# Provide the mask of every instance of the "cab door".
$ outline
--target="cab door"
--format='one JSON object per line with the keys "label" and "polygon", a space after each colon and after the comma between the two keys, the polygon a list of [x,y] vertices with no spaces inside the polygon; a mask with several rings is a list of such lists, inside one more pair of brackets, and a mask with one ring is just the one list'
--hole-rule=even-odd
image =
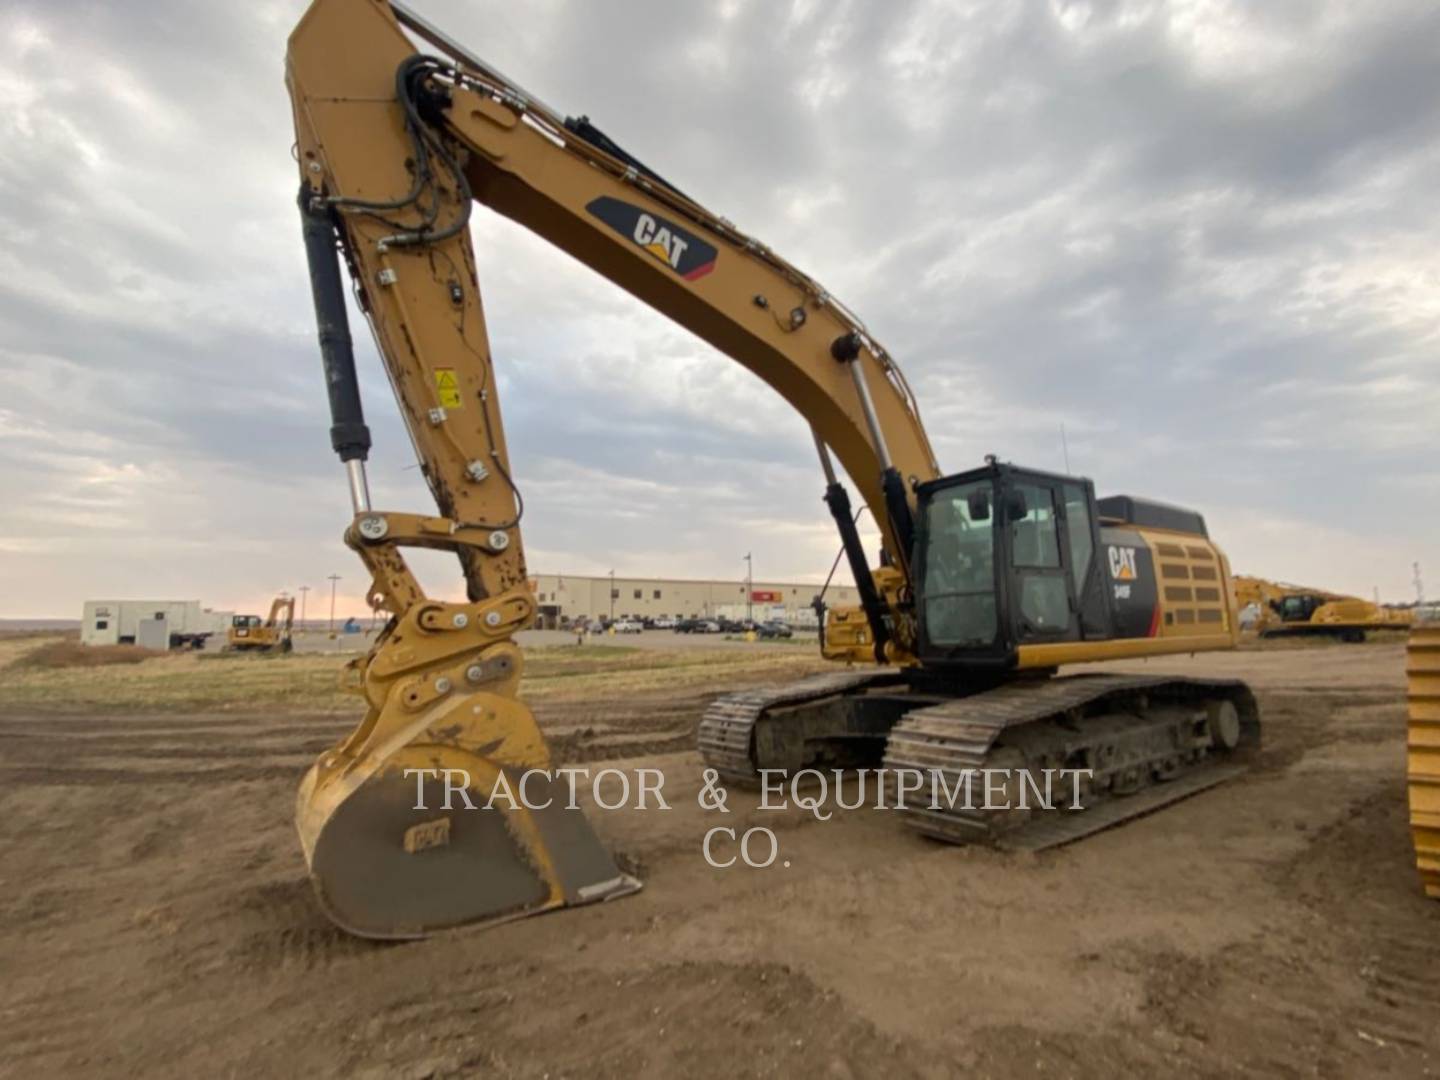
{"label": "cab door", "polygon": [[1006,516],[1004,543],[1008,570],[1008,621],[1017,645],[1084,639],[1101,640],[1112,637],[1111,603],[1099,558],[1099,529],[1092,486],[1088,480],[1038,474],[1012,473],[1006,480],[1001,498]]}
{"label": "cab door", "polygon": [[1088,480],[1066,479],[1059,486],[1063,549],[1081,636],[1086,640],[1104,640],[1113,637],[1112,598],[1101,562],[1100,533],[1092,484]]}
{"label": "cab door", "polygon": [[1079,639],[1078,606],[1068,565],[1067,538],[1061,524],[1065,497],[1059,483],[1045,478],[1021,475],[1011,476],[1002,497],[1011,580],[1010,603],[1014,640],[1019,644],[1038,644]]}

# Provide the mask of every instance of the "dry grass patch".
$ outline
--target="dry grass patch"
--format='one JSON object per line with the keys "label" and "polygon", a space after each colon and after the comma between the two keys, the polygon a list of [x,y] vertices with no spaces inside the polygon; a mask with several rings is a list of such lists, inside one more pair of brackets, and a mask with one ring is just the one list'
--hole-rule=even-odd
{"label": "dry grass patch", "polygon": [[[348,656],[329,653],[294,653],[286,655],[246,655],[184,652],[149,654],[127,663],[81,663],[75,666],[45,662],[45,655],[65,655],[64,640],[53,637],[0,643],[0,709],[11,711],[180,711],[253,712],[280,709],[301,713],[363,713],[362,699],[341,689]],[[668,691],[683,693],[699,688],[783,681],[828,667],[811,647],[658,649],[594,644],[526,649],[522,696],[529,700],[576,700]]]}
{"label": "dry grass patch", "polygon": [[120,664],[134,664],[167,655],[162,651],[126,645],[84,646],[76,640],[62,639],[46,642],[23,653],[12,662],[15,666],[34,668],[63,668],[104,666]]}
{"label": "dry grass patch", "polygon": [[172,652],[151,654],[131,663],[57,666],[31,662],[36,651],[51,649],[53,643],[31,642],[24,648],[0,646],[0,663],[9,662],[0,672],[0,709],[11,711],[258,711],[281,707],[299,712],[356,711],[356,699],[340,690],[340,677],[345,657],[321,654],[275,658]]}

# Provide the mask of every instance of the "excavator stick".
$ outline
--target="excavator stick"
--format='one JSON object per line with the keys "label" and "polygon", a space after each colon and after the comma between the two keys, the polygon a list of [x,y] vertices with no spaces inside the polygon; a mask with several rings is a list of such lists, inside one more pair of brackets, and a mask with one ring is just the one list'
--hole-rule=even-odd
{"label": "excavator stick", "polygon": [[[596,838],[566,777],[556,777],[548,748],[529,708],[519,698],[522,656],[512,637],[535,617],[519,528],[524,503],[511,473],[467,223],[470,197],[456,155],[423,117],[439,107],[388,5],[378,0],[320,1],[304,17],[291,38],[287,76],[295,109],[301,218],[331,417],[331,443],[347,471],[354,518],[344,537],[370,574],[369,603],[393,616],[367,656],[350,665],[355,689],[366,699],[367,714],[352,735],[320,757],[298,790],[297,827],[310,877],[324,912],[345,930],[370,938],[412,938],[463,924],[486,924],[633,893],[641,883],[621,870]],[[342,254],[359,304],[369,321],[439,515],[433,517],[373,510],[365,465],[372,439],[364,418],[347,314]],[[457,558],[465,579],[465,601],[442,601],[427,596],[407,565],[402,548],[438,549]]]}
{"label": "excavator stick", "polygon": [[1415,625],[1410,632],[1407,653],[1407,672],[1409,708],[1407,769],[1410,821],[1418,868],[1426,894],[1440,900],[1440,622]]}
{"label": "excavator stick", "polygon": [[635,892],[641,883],[619,869],[591,830],[567,783],[552,772],[549,750],[529,709],[518,699],[522,654],[511,638],[534,619],[534,598],[525,582],[493,594],[482,586],[469,603],[442,602],[426,596],[400,549],[418,547],[448,551],[470,566],[506,555],[512,545],[505,530],[438,517],[372,511],[363,464],[370,437],[363,420],[333,244],[307,215],[307,237],[322,346],[332,398],[333,440],[349,468],[357,515],[344,537],[371,574],[371,605],[396,613],[368,655],[350,665],[369,710],[355,733],[319,758],[302,782],[297,801],[297,826],[310,877],[323,910],[339,927],[362,937],[404,940],[462,924],[497,922]]}
{"label": "excavator stick", "polygon": [[321,757],[303,780],[297,800],[297,826],[311,880],[324,912],[343,929],[370,938],[408,939],[461,924],[495,922],[635,892],[640,882],[621,872],[598,841],[565,783],[557,784],[547,746],[529,709],[518,698],[522,654],[511,637],[534,619],[534,599],[524,582],[493,592],[501,576],[479,577],[468,603],[440,602],[427,596],[405,562],[403,546],[447,550],[469,568],[516,557],[508,530],[445,518],[373,511],[363,464],[369,445],[346,318],[332,222],[301,200],[308,256],[332,413],[332,442],[348,469],[356,517],[344,536],[371,573],[370,602],[395,614],[368,655],[352,665],[369,710],[355,733]]}

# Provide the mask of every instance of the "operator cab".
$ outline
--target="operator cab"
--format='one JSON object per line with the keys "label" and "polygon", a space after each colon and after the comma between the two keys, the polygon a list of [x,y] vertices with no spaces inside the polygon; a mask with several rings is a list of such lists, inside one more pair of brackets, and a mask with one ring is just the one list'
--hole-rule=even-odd
{"label": "operator cab", "polygon": [[1092,482],[1085,479],[991,463],[981,468],[922,484],[917,489],[919,517],[916,541],[917,601],[921,659],[928,667],[1013,667],[1020,645],[1103,639],[1113,637],[1113,617],[1105,578],[1095,553],[1100,549],[1100,528]]}
{"label": "operator cab", "polygon": [[1316,610],[1326,602],[1325,598],[1312,594],[1302,594],[1300,595],[1288,595],[1276,602],[1273,606],[1283,622],[1309,622]]}
{"label": "operator cab", "polygon": [[232,626],[237,629],[246,629],[259,627],[263,625],[263,620],[258,615],[237,615],[232,617]]}

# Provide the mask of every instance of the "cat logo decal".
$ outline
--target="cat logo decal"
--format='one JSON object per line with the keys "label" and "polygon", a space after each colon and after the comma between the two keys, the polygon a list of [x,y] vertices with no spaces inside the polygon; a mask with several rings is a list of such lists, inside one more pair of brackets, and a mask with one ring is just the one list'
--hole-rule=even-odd
{"label": "cat logo decal", "polygon": [[586,206],[587,211],[622,235],[633,241],[637,246],[687,280],[694,281],[714,270],[718,253],[714,247],[687,229],[653,212],[608,196],[595,199]]}

